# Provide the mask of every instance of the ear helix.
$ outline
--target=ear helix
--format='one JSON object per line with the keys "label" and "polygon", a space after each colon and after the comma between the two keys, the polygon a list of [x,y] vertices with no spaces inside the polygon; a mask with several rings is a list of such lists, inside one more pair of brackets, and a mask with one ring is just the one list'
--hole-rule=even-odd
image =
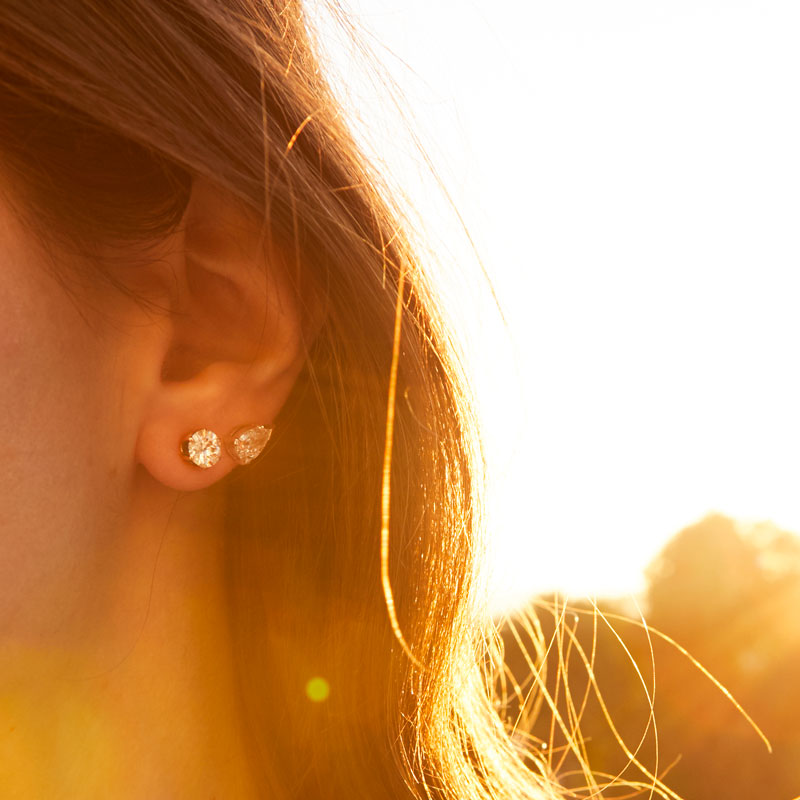
{"label": "ear helix", "polygon": [[220,437],[212,430],[201,428],[189,434],[180,442],[180,455],[187,461],[202,469],[207,469],[217,464],[221,460],[223,446],[232,459],[239,465],[251,464],[263,451],[272,434],[272,429],[262,425],[245,425],[234,429],[228,436]]}

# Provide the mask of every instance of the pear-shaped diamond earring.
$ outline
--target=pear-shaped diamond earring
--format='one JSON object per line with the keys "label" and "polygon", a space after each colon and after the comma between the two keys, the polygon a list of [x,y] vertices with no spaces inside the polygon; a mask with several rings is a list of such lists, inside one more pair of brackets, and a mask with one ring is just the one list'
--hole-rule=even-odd
{"label": "pear-shaped diamond earring", "polygon": [[225,439],[226,451],[239,465],[248,465],[262,453],[272,434],[272,429],[262,425],[250,425],[237,428]]}

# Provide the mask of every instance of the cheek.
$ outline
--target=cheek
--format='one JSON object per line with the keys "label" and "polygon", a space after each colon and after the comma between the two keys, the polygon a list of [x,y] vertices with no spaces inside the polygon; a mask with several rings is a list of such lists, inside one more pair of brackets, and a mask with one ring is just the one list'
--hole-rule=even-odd
{"label": "cheek", "polygon": [[125,435],[119,428],[119,417],[110,412],[115,388],[115,361],[95,331],[91,330],[61,287],[46,273],[5,252],[0,257],[0,349],[0,634],[38,638],[65,625],[82,599],[83,587],[90,586],[95,554],[119,514],[113,501],[124,478],[115,459],[119,449],[112,446],[116,437]]}

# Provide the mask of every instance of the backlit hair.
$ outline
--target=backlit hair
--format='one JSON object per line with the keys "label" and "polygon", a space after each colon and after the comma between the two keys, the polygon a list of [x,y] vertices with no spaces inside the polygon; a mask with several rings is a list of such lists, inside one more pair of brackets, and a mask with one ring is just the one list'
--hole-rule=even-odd
{"label": "backlit hair", "polygon": [[[45,235],[92,253],[93,244],[151,241],[179,225],[194,177],[207,178],[263,217],[267,247],[289,263],[300,299],[312,290],[324,298],[325,322],[309,346],[306,367],[278,421],[267,458],[227,480],[226,552],[230,627],[251,759],[265,798],[349,798],[551,799],[562,796],[547,772],[547,762],[512,740],[495,704],[498,642],[476,606],[476,563],[481,552],[481,457],[478,431],[464,381],[426,272],[407,243],[401,216],[355,145],[313,53],[301,6],[291,0],[5,0],[0,9],[0,148],[4,165],[22,184],[25,203]],[[331,691],[322,703],[309,699],[308,682],[322,677]],[[85,260],[103,278],[101,257]]]}

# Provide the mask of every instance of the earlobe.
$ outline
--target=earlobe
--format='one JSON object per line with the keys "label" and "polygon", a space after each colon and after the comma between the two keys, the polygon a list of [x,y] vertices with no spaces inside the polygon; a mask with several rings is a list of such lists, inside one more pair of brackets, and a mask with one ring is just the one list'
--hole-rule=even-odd
{"label": "earlobe", "polygon": [[[267,257],[258,223],[236,203],[221,204],[220,195],[204,186],[194,193],[169,267],[177,279],[161,351],[154,350],[151,377],[137,441],[136,458],[158,482],[180,491],[202,490],[229,474],[236,466],[246,466],[266,448],[273,422],[289,395],[304,362],[304,339],[296,291],[278,262]],[[220,285],[227,289],[217,303]]]}
{"label": "earlobe", "polygon": [[244,365],[228,364],[213,364],[196,376],[185,381],[165,383],[157,390],[140,429],[137,445],[137,458],[156,480],[169,487],[181,491],[193,491],[205,488],[223,478],[238,466],[247,466],[264,452],[272,432],[273,421],[288,397],[302,366],[300,358],[291,367],[276,375],[265,385],[255,388],[241,374]]}

